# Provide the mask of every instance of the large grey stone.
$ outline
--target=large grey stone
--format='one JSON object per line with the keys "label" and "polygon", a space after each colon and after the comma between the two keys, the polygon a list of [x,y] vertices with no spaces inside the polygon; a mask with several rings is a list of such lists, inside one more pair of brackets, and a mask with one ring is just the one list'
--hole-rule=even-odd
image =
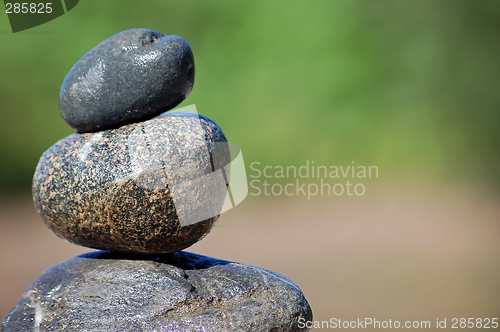
{"label": "large grey stone", "polygon": [[76,257],[56,265],[43,273],[27,290],[17,304],[6,316],[0,325],[0,331],[6,332],[39,331],[240,331],[304,331],[299,326],[299,319],[312,320],[312,311],[298,286],[288,279],[276,273],[256,267],[220,260],[185,252],[146,257],[128,257],[106,252],[97,252]]}
{"label": "large grey stone", "polygon": [[59,105],[61,115],[69,126],[79,132],[89,132],[118,127],[125,124],[147,120],[174,107],[184,100],[191,91],[194,83],[194,63],[192,51],[185,40],[177,36],[166,36],[160,33],[146,29],[133,29],[121,32],[105,40],[87,53],[75,64],[66,77],[60,90]]}
{"label": "large grey stone", "polygon": [[[227,189],[227,183],[221,171],[212,173],[229,162],[229,151],[224,143],[226,139],[220,127],[208,118],[191,113],[179,112],[167,112],[153,119],[95,133],[74,134],[59,141],[42,155],[33,178],[33,196],[36,209],[48,227],[58,236],[76,244],[98,249],[152,254],[174,252],[190,246],[208,233],[220,214]],[[194,216],[191,223],[184,222],[179,216]],[[220,181],[204,182],[199,180],[209,176],[217,181],[216,174]],[[214,151],[219,151],[218,158],[214,158]],[[216,166],[214,160],[218,160],[220,165]]]}

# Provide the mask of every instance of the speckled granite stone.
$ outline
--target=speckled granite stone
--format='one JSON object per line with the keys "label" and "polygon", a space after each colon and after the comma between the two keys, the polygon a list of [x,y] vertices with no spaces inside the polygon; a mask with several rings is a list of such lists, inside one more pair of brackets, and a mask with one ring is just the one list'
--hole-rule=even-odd
{"label": "speckled granite stone", "polygon": [[[39,214],[49,228],[60,237],[79,245],[105,250],[144,253],[167,253],[184,249],[201,239],[211,228],[220,214],[222,202],[215,202],[215,212],[202,221],[185,226],[180,223],[173,199],[184,198],[185,209],[196,208],[211,198],[204,188],[194,186],[177,189],[174,196],[171,189],[176,184],[166,176],[178,169],[181,174],[175,181],[187,181],[192,177],[202,176],[214,172],[212,161],[215,142],[227,142],[223,132],[214,122],[205,117],[183,112],[167,112],[153,119],[143,122],[126,125],[116,129],[92,133],[74,134],[59,141],[43,154],[36,169],[33,182],[33,194],[35,206]],[[225,156],[225,164],[229,163],[229,151]],[[227,190],[227,182],[223,182],[223,189]]]}
{"label": "speckled granite stone", "polygon": [[176,106],[185,99],[192,89],[194,81],[194,63],[192,51],[185,40],[177,36],[166,36],[160,33],[145,29],[133,29],[118,33],[102,42],[86,54],[75,64],[66,77],[61,87],[59,101],[60,113],[67,124],[79,132],[90,132],[118,127],[122,125],[149,119]]}
{"label": "speckled granite stone", "polygon": [[256,267],[216,259],[185,252],[180,252],[154,257],[126,257],[106,252],[97,252],[76,257],[56,265],[44,272],[27,290],[17,304],[6,316],[0,325],[0,331],[6,332],[37,331],[188,331],[245,331],[253,332],[264,331],[308,331],[299,327],[298,319],[312,320],[312,312],[301,290],[290,280],[276,273]]}

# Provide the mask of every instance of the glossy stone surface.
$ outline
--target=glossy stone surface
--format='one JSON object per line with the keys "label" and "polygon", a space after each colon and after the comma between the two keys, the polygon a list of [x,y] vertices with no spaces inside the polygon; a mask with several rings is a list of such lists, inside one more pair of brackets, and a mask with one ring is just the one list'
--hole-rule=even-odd
{"label": "glossy stone surface", "polygon": [[59,101],[60,112],[65,122],[72,128],[79,132],[90,132],[119,127],[125,124],[147,120],[173,108],[185,99],[192,89],[194,81],[194,61],[192,52],[187,42],[179,36],[167,36],[148,29],[133,29],[121,32],[105,40],[86,54],[75,64],[66,77],[61,87]]}
{"label": "glossy stone surface", "polygon": [[[144,253],[167,253],[184,249],[201,239],[211,228],[220,214],[223,202],[214,198],[209,184],[193,181],[213,173],[214,146],[219,142],[227,142],[223,132],[214,122],[205,117],[183,112],[168,112],[150,120],[96,133],[74,134],[59,141],[43,154],[36,169],[33,182],[33,196],[36,209],[48,227],[60,237],[79,245],[105,250]],[[195,223],[183,224],[179,218],[181,212],[186,213],[192,210],[206,212]],[[227,182],[221,177],[219,183],[223,201],[227,189]],[[221,164],[229,164],[229,152],[222,154]],[[214,203],[210,210],[205,211],[209,203]],[[185,205],[178,205],[179,200]]]}
{"label": "glossy stone surface", "polygon": [[6,316],[0,325],[0,332],[17,331],[203,331],[308,331],[299,327],[299,319],[312,320],[312,312],[301,290],[290,280],[276,273],[256,267],[216,259],[185,252],[180,252],[154,257],[122,256],[106,252],[97,252],[76,257],[56,265],[44,272],[27,290],[16,305]]}

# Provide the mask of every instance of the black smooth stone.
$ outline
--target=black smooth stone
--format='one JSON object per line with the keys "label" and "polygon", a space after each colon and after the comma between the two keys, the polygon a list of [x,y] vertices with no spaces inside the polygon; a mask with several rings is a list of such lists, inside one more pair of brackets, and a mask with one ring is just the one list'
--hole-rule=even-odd
{"label": "black smooth stone", "polygon": [[134,29],[121,32],[105,40],[87,53],[75,64],[66,77],[60,90],[59,105],[61,116],[69,126],[79,132],[91,132],[114,128],[127,124],[147,120],[175,107],[187,97],[192,89],[194,81],[194,60],[190,46],[183,38],[176,36],[169,36],[147,29]]}

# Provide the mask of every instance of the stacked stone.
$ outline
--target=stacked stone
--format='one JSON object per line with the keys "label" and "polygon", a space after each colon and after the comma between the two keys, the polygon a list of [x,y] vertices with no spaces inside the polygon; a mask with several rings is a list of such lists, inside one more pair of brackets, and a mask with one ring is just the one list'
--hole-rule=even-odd
{"label": "stacked stone", "polygon": [[[64,80],[60,95],[60,112],[66,123],[78,132],[59,141],[44,153],[36,169],[33,184],[33,196],[36,209],[47,226],[58,236],[78,245],[104,250],[76,257],[58,264],[44,272],[28,289],[0,325],[0,331],[298,331],[304,330],[298,320],[312,320],[312,312],[300,289],[291,281],[280,275],[260,268],[198,255],[181,251],[198,241],[210,231],[219,215],[185,225],[180,222],[173,198],[180,197],[197,207],[203,199],[198,192],[178,190],[175,195],[171,189],[175,183],[167,174],[178,165],[191,170],[198,176],[216,171],[213,155],[216,144],[226,142],[226,137],[218,125],[206,117],[184,112],[167,112],[185,99],[192,89],[194,80],[194,62],[191,49],[184,39],[144,29],[134,29],[119,33],[102,42],[79,60]],[[208,157],[198,149],[200,138],[208,153]]]}

